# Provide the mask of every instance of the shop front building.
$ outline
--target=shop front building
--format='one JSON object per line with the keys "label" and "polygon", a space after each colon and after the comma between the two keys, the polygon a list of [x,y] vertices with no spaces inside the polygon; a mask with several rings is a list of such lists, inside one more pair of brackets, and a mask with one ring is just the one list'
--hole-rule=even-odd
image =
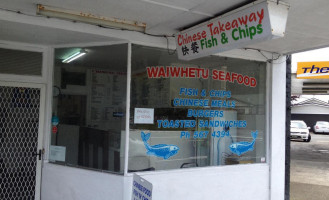
{"label": "shop front building", "polygon": [[[286,56],[271,60],[278,54],[256,49],[234,49],[224,53],[210,55],[185,61],[178,58],[178,52],[192,54],[200,49],[194,47],[184,51],[180,49],[175,50],[173,38],[159,37],[128,31],[109,29],[55,19],[37,18],[1,10],[2,25],[7,25],[7,38],[3,33],[0,44],[1,136],[1,152],[0,169],[2,178],[0,192],[0,199],[39,199],[46,200],[61,199],[65,200],[140,199],[140,192],[154,200],[171,199],[179,200],[220,199],[238,200],[242,198],[255,200],[274,199],[284,199],[285,183],[285,118]],[[153,185],[151,190],[135,191],[137,175]],[[25,29],[25,33],[16,33],[14,28]]]}
{"label": "shop front building", "polygon": [[[271,160],[280,159],[282,167],[280,188],[283,193],[284,170],[284,158],[270,154],[272,147],[279,136],[270,134],[274,130],[280,129],[280,124],[274,127],[270,125],[279,121],[271,110],[281,105],[272,101],[285,100],[281,90],[276,92],[283,97],[273,99],[273,93],[286,84],[273,74],[277,69],[284,73],[285,63],[275,66],[261,60],[254,60],[225,56],[210,56],[189,61],[180,61],[172,50],[144,45],[124,42],[120,44],[57,48],[53,49],[53,65],[46,66],[50,72],[44,84],[26,84],[19,81],[2,83],[2,92],[3,126],[10,127],[4,132],[18,135],[4,135],[5,140],[11,143],[19,142],[26,153],[30,153],[31,164],[41,172],[41,199],[130,199],[132,192],[132,174],[136,173],[153,184],[153,199],[198,199],[208,195],[207,200],[228,196],[232,199],[240,199],[242,193],[248,198],[265,199],[270,195],[271,173]],[[11,64],[19,68],[24,77],[29,73],[41,74],[43,60],[46,53],[2,48],[3,55],[8,54],[19,62],[9,63],[6,73],[10,73]],[[24,170],[29,170],[30,163],[13,158],[20,157],[20,145],[9,145],[3,147],[7,164],[22,165]],[[62,63],[66,56],[79,51],[88,52],[84,56],[70,63]],[[40,166],[33,162],[39,149],[45,151],[44,158]],[[16,197],[14,192],[3,191],[4,198]],[[31,177],[31,190],[34,185],[34,173]],[[6,165],[3,169],[5,173],[9,173]],[[44,140],[40,139],[42,134],[44,129]],[[19,167],[9,169],[20,171]],[[27,134],[22,137],[20,130]],[[28,64],[31,68],[25,69]]]}

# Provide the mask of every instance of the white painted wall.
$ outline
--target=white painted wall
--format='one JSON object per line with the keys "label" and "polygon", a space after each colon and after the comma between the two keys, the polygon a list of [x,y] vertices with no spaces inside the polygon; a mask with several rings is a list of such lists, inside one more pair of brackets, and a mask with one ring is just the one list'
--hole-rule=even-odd
{"label": "white painted wall", "polygon": [[[169,199],[178,200],[198,200],[202,199],[209,200],[215,199],[228,200],[239,200],[243,199],[262,200],[268,199],[269,193],[269,168],[268,164],[249,164],[245,165],[240,165],[191,169],[177,170],[157,172],[147,172],[138,174],[153,184],[153,200],[165,200]],[[68,167],[46,163],[43,168],[42,189],[42,200],[124,200],[131,200],[132,182],[133,177],[130,175],[127,177],[105,173],[81,169]]]}
{"label": "white painted wall", "polygon": [[286,66],[285,57],[281,57],[272,64],[271,71],[271,78],[272,76],[270,87],[270,120],[269,118],[270,132],[269,150],[270,158],[270,200],[284,200],[285,178],[285,137],[286,105]]}
{"label": "white painted wall", "polygon": [[[268,199],[269,193],[269,184],[268,180],[269,174],[269,166],[266,164],[257,164],[253,165],[247,165],[216,167],[188,170],[178,170],[171,172],[161,172],[149,174],[142,174],[142,177],[153,183],[153,195],[152,199],[157,200],[166,200],[171,199],[176,200],[202,200],[200,199],[209,200],[242,200],[240,199],[261,200]],[[131,191],[132,177],[126,182],[125,189],[125,193]],[[131,196],[127,196],[124,200],[130,200]]]}
{"label": "white painted wall", "polygon": [[329,108],[327,107],[318,106],[312,105],[305,105],[303,106],[293,106],[291,109],[291,114],[327,114],[328,116],[329,112]]}
{"label": "white painted wall", "polygon": [[116,175],[83,169],[75,168],[64,166],[45,163],[43,167],[42,175],[41,200],[119,200],[123,199],[124,183],[124,177],[121,175]]}

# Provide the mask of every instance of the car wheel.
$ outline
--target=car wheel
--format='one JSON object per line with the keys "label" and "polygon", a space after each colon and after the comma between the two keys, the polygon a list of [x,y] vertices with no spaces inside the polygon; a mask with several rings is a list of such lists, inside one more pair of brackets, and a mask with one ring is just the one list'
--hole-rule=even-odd
{"label": "car wheel", "polygon": [[310,142],[311,140],[311,135],[309,135],[308,139],[303,140],[306,142]]}

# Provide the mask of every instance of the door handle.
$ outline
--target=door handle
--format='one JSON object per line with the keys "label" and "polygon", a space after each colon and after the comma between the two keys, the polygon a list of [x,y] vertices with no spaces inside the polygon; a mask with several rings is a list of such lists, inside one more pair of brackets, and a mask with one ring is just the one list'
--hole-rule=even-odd
{"label": "door handle", "polygon": [[41,160],[42,156],[44,150],[43,149],[39,149],[38,153],[33,153],[33,156],[38,156],[38,159]]}

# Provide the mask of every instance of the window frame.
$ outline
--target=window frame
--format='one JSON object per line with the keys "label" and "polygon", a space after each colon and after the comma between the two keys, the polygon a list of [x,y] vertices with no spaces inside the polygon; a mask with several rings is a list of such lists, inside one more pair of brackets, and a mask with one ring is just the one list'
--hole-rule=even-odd
{"label": "window frame", "polygon": [[51,56],[49,56],[49,47],[44,46],[27,44],[12,42],[8,42],[6,41],[5,43],[0,41],[0,48],[11,50],[23,51],[27,51],[32,52],[41,53],[42,60],[41,71],[41,75],[24,75],[0,73],[0,80],[7,81],[19,82],[34,83],[41,83],[45,84],[48,82],[47,80],[49,68],[48,66],[49,62]]}
{"label": "window frame", "polygon": [[[257,61],[265,63],[265,72],[266,76],[265,89],[265,103],[266,101],[265,108],[265,139],[265,153],[266,159],[264,163],[255,163],[252,165],[265,165],[269,166],[270,162],[270,136],[271,136],[270,132],[271,128],[270,123],[270,109],[272,105],[271,98],[271,85],[272,81],[271,77],[271,63],[267,62],[267,59],[261,58],[257,58],[257,56],[253,57],[252,55],[258,53],[255,51],[250,54],[246,55],[240,54],[242,55],[227,56],[227,57],[245,60],[250,60]],[[163,170],[155,171],[141,171],[137,174],[148,175],[159,174],[172,172],[173,173],[182,172],[180,171],[184,170],[184,172],[201,170],[207,168],[214,168],[233,167],[229,165],[224,165],[220,166],[210,166],[190,168],[178,169]],[[165,49],[164,47],[160,47],[156,45],[150,45],[143,43],[133,42],[129,44],[128,50],[129,48],[131,53],[128,53],[129,57],[128,61],[128,71],[127,76],[128,74],[127,81],[130,83],[126,85],[130,87],[126,89],[129,91],[129,103],[127,106],[127,113],[131,118],[130,113],[130,94],[131,72],[131,67],[132,45],[139,45],[147,47]],[[129,120],[126,125],[127,126],[126,141],[125,161],[124,176],[133,176],[134,172],[128,172],[129,145],[130,129]],[[232,166],[235,167],[241,165],[241,164]],[[167,50],[175,50],[168,48],[167,46]],[[128,94],[127,95],[127,101],[128,99]]]}
{"label": "window frame", "polygon": [[[44,162],[52,164],[57,164],[55,163],[49,162],[49,155],[51,126],[52,108],[53,77],[54,75],[54,64],[53,60],[54,58],[55,48],[81,47],[102,46],[118,44],[128,44],[127,53],[127,72],[126,105],[126,126],[125,124],[126,131],[125,138],[120,138],[125,140],[124,144],[125,144],[124,160],[123,165],[124,165],[123,172],[119,175],[128,176],[132,176],[134,172],[128,172],[129,145],[130,127],[129,121],[130,117],[130,98],[131,80],[132,44],[141,45],[147,47],[151,47],[165,49],[165,45],[156,45],[142,42],[120,41],[116,41],[114,42],[103,42],[79,44],[74,44],[53,46],[52,48],[47,48],[43,52],[46,57],[43,62],[45,66],[49,66],[45,74],[43,73],[44,78],[47,85],[46,114],[45,127],[48,134],[45,134],[44,146],[45,146]],[[270,151],[270,127],[270,109],[272,105],[271,98],[271,87],[272,79],[271,64],[267,62],[265,58],[258,55],[256,51],[248,50],[249,54],[244,54],[245,50],[241,50],[241,54],[222,53],[221,56],[246,60],[252,60],[266,63],[266,84],[265,88],[266,100],[265,112],[266,118],[265,134],[266,138],[265,145],[265,151],[266,161],[263,163],[256,163],[252,165],[269,165],[271,156]],[[149,171],[139,172],[137,173],[148,175],[173,172],[173,173],[182,171],[182,169],[169,169],[171,170],[157,171]],[[214,168],[231,167],[229,166],[204,166],[206,167],[188,168],[184,168],[184,172],[199,170],[205,168]],[[64,165],[64,166],[78,168],[82,168],[93,171],[100,171],[100,170],[75,166]],[[169,46],[168,50],[174,51],[174,46]],[[102,171],[103,172],[113,174],[118,174],[110,171]]]}
{"label": "window frame", "polygon": [[[80,169],[84,169],[92,171],[102,172],[111,174],[124,176],[125,170],[125,162],[124,165],[123,171],[119,173],[107,170],[102,170],[89,167],[79,166],[73,166],[65,163],[65,164],[53,162],[52,163],[49,159],[51,139],[51,127],[52,109],[53,99],[54,73],[55,64],[54,60],[55,56],[55,49],[60,48],[85,48],[89,47],[108,46],[124,44],[127,44],[127,61],[129,61],[129,42],[125,40],[119,40],[121,41],[105,42],[99,42],[76,44],[72,44],[58,45],[48,49],[47,53],[50,55],[47,60],[49,68],[47,75],[47,84],[46,107],[46,113],[45,128],[46,132],[44,142],[44,148],[45,152],[44,155],[43,162],[46,163],[68,167],[76,168]],[[126,68],[128,76],[128,68],[129,62],[127,62],[127,66]],[[126,97],[126,104],[128,100],[128,97]],[[127,84],[128,82],[128,77],[127,77]],[[126,96],[129,93],[127,92]],[[126,145],[126,141],[124,144]],[[127,86],[128,89],[128,84]]]}

